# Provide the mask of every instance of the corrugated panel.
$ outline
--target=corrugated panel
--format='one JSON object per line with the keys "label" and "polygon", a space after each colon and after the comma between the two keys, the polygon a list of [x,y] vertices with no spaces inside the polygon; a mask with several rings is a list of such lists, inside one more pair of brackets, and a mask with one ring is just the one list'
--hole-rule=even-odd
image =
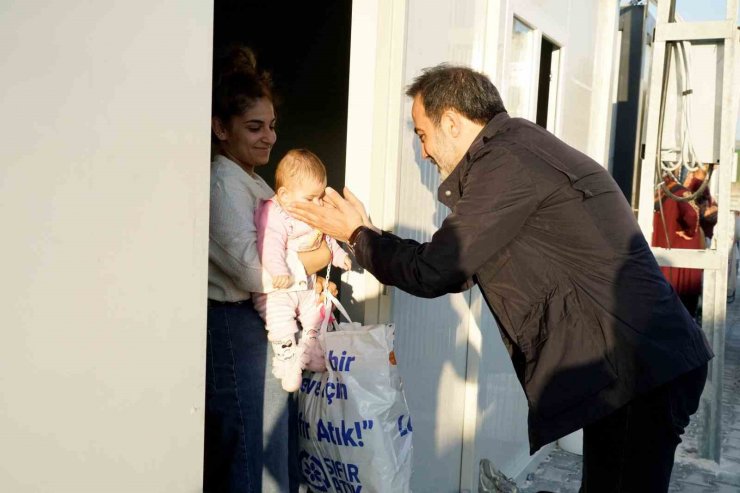
{"label": "corrugated panel", "polygon": [[[468,405],[475,406],[476,416],[472,442],[464,446],[474,448],[474,457],[466,463],[464,475],[477,474],[477,461],[487,457],[508,475],[518,474],[529,462],[527,431],[527,404],[492,316],[484,304],[471,327],[470,293],[451,295],[432,300],[418,299],[394,289],[393,296],[393,319],[397,324],[397,354],[413,419],[416,470],[412,482],[413,491],[459,491],[463,445],[468,330],[482,330],[480,354],[475,356],[478,366],[478,388]],[[444,62],[474,65],[481,63],[481,39],[493,37],[504,47],[503,33],[495,32],[497,26],[485,26],[487,1],[481,0],[409,0],[405,75],[408,84],[425,68]],[[503,7],[509,23],[516,12],[562,44],[569,54],[562,66],[566,90],[561,102],[569,117],[563,120],[563,133],[584,151],[588,133],[587,125],[590,110],[588,89],[574,101],[567,88],[574,85],[575,63],[592,54],[596,7],[587,0],[560,0],[548,3],[521,0]],[[407,99],[398,184],[398,213],[395,231],[403,237],[427,242],[449,212],[435,199],[439,180],[437,168],[423,160],[410,116],[411,102]],[[585,68],[578,81],[586,90],[591,84],[591,68]],[[489,8],[499,8],[498,2],[490,2]]]}
{"label": "corrugated panel", "polygon": [[[450,295],[432,300],[418,299],[396,289],[393,295],[393,318],[397,325],[397,353],[414,425],[415,471],[411,484],[414,491],[459,492],[464,408],[469,308],[469,293]],[[485,13],[485,2],[481,0],[409,0],[406,61],[406,78],[408,84],[425,68],[443,62],[470,64],[475,36],[475,18]],[[411,117],[411,101],[407,99],[404,114],[407,119],[404,130],[399,181],[399,202],[396,232],[401,236],[422,242],[428,241],[450,211],[435,199],[440,180],[436,166],[422,159],[419,142],[414,133]]]}
{"label": "corrugated panel", "polygon": [[[527,430],[527,403],[524,393],[516,376],[509,356],[502,342],[496,322],[483,302],[479,324],[482,336],[478,383],[476,446],[476,457],[478,461],[483,458],[491,460],[496,467],[509,476],[517,475],[530,460]],[[474,296],[479,298],[480,294],[476,287]]]}
{"label": "corrugated panel", "polygon": [[[415,463],[424,466],[416,469],[412,484],[413,491],[456,491],[459,484],[467,336],[468,296],[459,294],[431,300],[417,298],[396,289],[393,294],[393,319],[397,325],[397,352],[414,426]],[[408,131],[404,137],[404,157],[399,180],[400,196],[397,233],[402,237],[415,239],[420,242],[428,241],[450,211],[436,200],[436,191],[439,181],[436,166],[421,159],[418,140]],[[409,103],[405,115],[411,115]]]}

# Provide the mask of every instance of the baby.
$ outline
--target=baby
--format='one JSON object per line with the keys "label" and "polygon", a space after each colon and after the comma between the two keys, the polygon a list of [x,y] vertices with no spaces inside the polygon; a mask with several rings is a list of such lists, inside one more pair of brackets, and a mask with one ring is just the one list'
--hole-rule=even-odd
{"label": "baby", "polygon": [[[327,183],[325,166],[317,156],[308,150],[290,150],[277,165],[275,187],[276,193],[273,197],[258,204],[255,213],[255,221],[258,239],[257,246],[263,268],[271,275],[273,287],[279,289],[269,293],[256,293],[253,297],[255,307],[265,321],[268,337],[273,349],[273,374],[282,380],[282,387],[290,393],[300,387],[303,368],[318,370],[315,366],[323,366],[316,362],[322,356],[317,354],[316,338],[322,317],[321,307],[314,287],[315,275],[309,277],[308,282],[298,286],[302,290],[295,290],[294,279],[286,263],[286,251],[307,252],[319,248],[324,234],[287,214],[283,207],[296,202],[312,202],[320,204]],[[348,270],[351,268],[351,261],[335,240],[327,236],[326,240],[332,254],[332,265]],[[298,330],[296,315],[303,329],[300,342],[296,343],[295,334]]]}

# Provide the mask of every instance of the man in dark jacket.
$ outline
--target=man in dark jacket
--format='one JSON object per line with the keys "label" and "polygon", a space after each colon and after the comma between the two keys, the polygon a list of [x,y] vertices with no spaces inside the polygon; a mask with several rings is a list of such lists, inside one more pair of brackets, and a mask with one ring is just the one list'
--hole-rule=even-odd
{"label": "man in dark jacket", "polygon": [[424,298],[465,290],[474,283],[479,286],[496,321],[528,400],[531,452],[579,428],[584,428],[583,491],[600,493],[612,491],[667,491],[675,450],[691,414],[696,411],[712,353],[706,339],[661,272],[620,189],[602,166],[527,120],[509,117],[495,87],[486,76],[466,68],[443,65],[424,71],[406,91],[413,100],[412,115],[424,156],[437,165],[443,178],[438,197],[452,211],[428,243],[420,244],[374,228],[360,202],[345,188],[345,199],[329,188],[325,197],[336,209],[298,205],[289,212],[352,246],[358,262],[384,283]]}

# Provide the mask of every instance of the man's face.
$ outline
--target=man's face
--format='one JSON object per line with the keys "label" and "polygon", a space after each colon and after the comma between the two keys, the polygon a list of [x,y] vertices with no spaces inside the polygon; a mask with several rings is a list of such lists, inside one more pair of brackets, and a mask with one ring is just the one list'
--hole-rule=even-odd
{"label": "man's face", "polygon": [[433,121],[427,117],[420,95],[415,95],[412,107],[412,117],[414,124],[415,132],[419,137],[421,144],[423,158],[431,160],[438,168],[442,179],[446,179],[459,162],[461,158],[456,150],[453,139],[447,135],[441,126],[435,125]]}

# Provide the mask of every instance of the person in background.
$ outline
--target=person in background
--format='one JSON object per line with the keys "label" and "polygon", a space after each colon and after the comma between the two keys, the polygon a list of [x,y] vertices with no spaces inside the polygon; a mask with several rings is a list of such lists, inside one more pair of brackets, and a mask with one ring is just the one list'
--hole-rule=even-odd
{"label": "person in background", "polygon": [[[654,207],[652,246],[664,248],[691,249],[705,249],[705,242],[700,223],[699,207],[694,200],[683,201],[675,200],[660,187],[655,198]],[[661,270],[682,301],[691,316],[696,318],[699,298],[702,292],[703,278],[703,269],[661,266]],[[664,178],[665,186],[673,195],[684,198],[689,198],[693,193],[667,175]]]}
{"label": "person in background", "polygon": [[[274,377],[264,323],[253,307],[252,293],[271,291],[272,286],[259,261],[254,214],[258,201],[272,197],[274,192],[254,169],[267,164],[276,138],[272,85],[268,75],[257,70],[255,57],[251,51],[242,47],[234,47],[215,60],[212,105],[212,135],[215,153],[211,166],[210,219],[209,241],[204,470],[203,488],[206,493],[255,493],[297,491],[297,482],[292,481],[290,445],[294,438],[289,435],[289,415],[290,395],[282,390],[280,380]],[[289,251],[286,259],[299,282],[307,282],[307,276],[328,265],[330,252],[323,242],[315,251],[298,254]],[[316,282],[317,291],[323,288],[323,278]]]}
{"label": "person in background", "polygon": [[351,245],[357,262],[384,284],[397,287],[417,296],[432,298],[478,285],[495,319],[529,404],[530,453],[576,430],[584,428],[582,489],[585,493],[667,492],[677,444],[698,404],[706,379],[708,361],[714,356],[706,339],[663,275],[622,192],[604,167],[533,123],[509,116],[494,85],[486,76],[468,68],[443,65],[424,70],[406,92],[413,99],[412,117],[423,155],[438,167],[443,180],[437,197],[452,210],[430,240],[423,244],[374,228],[361,203],[345,187],[345,198],[327,187],[324,207],[298,202],[286,210],[294,216]]}

